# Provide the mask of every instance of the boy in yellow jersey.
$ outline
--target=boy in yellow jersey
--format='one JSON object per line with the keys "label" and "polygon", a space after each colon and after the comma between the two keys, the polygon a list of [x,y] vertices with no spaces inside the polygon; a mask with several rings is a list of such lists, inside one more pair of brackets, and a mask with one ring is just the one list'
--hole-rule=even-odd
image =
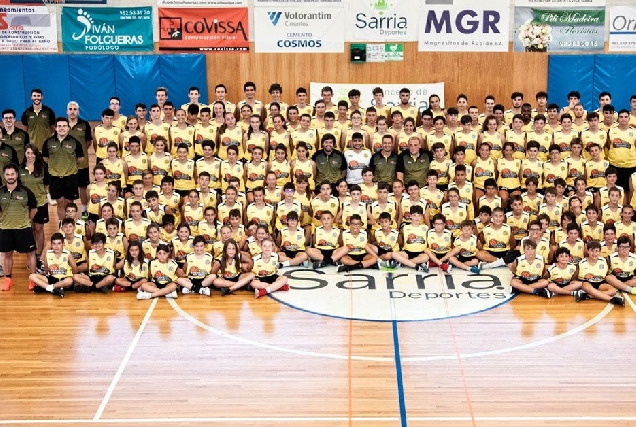
{"label": "boy in yellow jersey", "polygon": [[453,187],[448,190],[448,202],[442,204],[441,210],[441,214],[444,215],[446,222],[446,229],[450,231],[453,235],[454,238],[460,235],[460,224],[468,218],[467,206],[460,202],[460,194],[457,188]]}
{"label": "boy in yellow jersey", "polygon": [[378,220],[378,227],[372,235],[370,248],[372,249],[378,258],[378,267],[385,267],[393,268],[397,267],[397,262],[393,258],[393,253],[400,251],[399,240],[399,233],[396,229],[392,227],[392,219],[389,212],[380,212]]}
{"label": "boy in yellow jersey", "polygon": [[601,241],[603,238],[603,223],[598,222],[599,214],[599,209],[594,205],[590,203],[585,210],[586,220],[581,224],[582,234],[583,239],[586,243],[592,240],[596,240]]}
{"label": "boy in yellow jersey", "polygon": [[424,250],[429,258],[429,266],[436,266],[446,273],[450,272],[450,266],[448,262],[450,258],[450,254],[452,247],[452,242],[453,238],[452,234],[449,230],[445,229],[446,219],[443,215],[438,213],[433,216],[432,221],[432,229],[428,230],[426,239],[428,247]]}
{"label": "boy in yellow jersey", "polygon": [[444,192],[448,189],[449,179],[449,170],[450,166],[453,162],[447,157],[447,153],[444,144],[440,142],[438,142],[432,145],[433,159],[430,163],[429,170],[435,170],[437,173],[437,187]]}
{"label": "boy in yellow jersey", "polygon": [[128,217],[130,217],[130,208],[133,202],[139,202],[142,207],[142,212],[147,208],[147,204],[146,200],[144,196],[143,185],[143,181],[139,179],[135,180],[131,187],[131,195],[125,199],[125,211]]}
{"label": "boy in yellow jersey", "polygon": [[50,249],[46,251],[43,263],[43,269],[47,274],[30,273],[29,277],[30,285],[34,285],[32,289],[34,293],[49,292],[60,297],[64,297],[64,288],[70,288],[73,284],[73,275],[75,271],[75,262],[70,252],[64,248],[64,236],[60,233],[53,233],[50,242]]}
{"label": "boy in yellow jersey", "polygon": [[161,192],[159,196],[158,200],[160,204],[165,206],[165,214],[173,214],[175,217],[175,221],[180,221],[180,211],[179,207],[181,203],[181,198],[179,194],[174,191],[174,180],[172,176],[164,176],[161,181]]}
{"label": "boy in yellow jersey", "polygon": [[636,233],[636,222],[633,221],[634,210],[631,205],[623,205],[621,211],[621,220],[613,224],[616,228],[616,234],[619,238],[624,236],[629,238],[631,244],[633,244]]}
{"label": "boy in yellow jersey", "polygon": [[287,226],[281,229],[277,239],[277,244],[283,251],[278,253],[280,262],[277,268],[281,268],[303,264],[307,267],[309,266],[307,253],[305,251],[305,233],[303,229],[299,227],[299,216],[297,212],[291,211],[287,216]]}
{"label": "boy in yellow jersey", "polygon": [[494,268],[507,265],[513,262],[520,254],[519,250],[514,250],[516,242],[510,226],[504,223],[505,216],[502,208],[499,207],[492,210],[492,219],[491,223],[485,226],[478,237],[479,243],[478,247],[477,258],[481,261],[478,265],[479,270]]}
{"label": "boy in yellow jersey", "polygon": [[88,254],[88,269],[87,273],[78,273],[74,275],[75,291],[85,293],[93,291],[100,291],[107,294],[115,281],[115,255],[113,251],[105,247],[106,237],[103,233],[95,233],[91,239],[91,244],[92,248]]}
{"label": "boy in yellow jersey", "polygon": [[188,158],[188,146],[184,143],[179,143],[176,150],[177,158],[173,159],[171,163],[172,176],[174,180],[174,187],[176,192],[183,198],[187,197],[190,190],[194,189],[196,185],[195,168],[195,164],[194,160]]}
{"label": "boy in yellow jersey", "polygon": [[132,191],[132,186],[135,181],[142,179],[144,171],[148,169],[149,165],[147,155],[140,151],[140,139],[136,136],[132,136],[129,141],[129,152],[124,158],[127,169],[126,191]]}
{"label": "boy in yellow jersey", "polygon": [[528,237],[522,238],[520,245],[520,251],[523,252],[525,243],[528,239],[533,240],[537,245],[537,254],[541,256],[546,262],[550,262],[552,258],[552,253],[549,238],[544,236],[542,232],[542,226],[540,220],[534,220],[529,223],[528,228]]}
{"label": "boy in yellow jersey", "polygon": [[194,251],[186,256],[185,264],[182,269],[186,277],[181,277],[177,278],[177,284],[182,287],[182,294],[196,293],[207,296],[211,296],[210,288],[217,276],[211,273],[214,260],[211,254],[205,252],[205,238],[199,235],[193,238],[193,245]]}
{"label": "boy in yellow jersey", "polygon": [[607,261],[600,257],[601,244],[597,241],[592,241],[587,244],[588,253],[587,257],[580,261],[578,265],[578,280],[582,282],[582,288],[576,292],[575,298],[576,302],[583,301],[592,298],[608,302],[614,305],[625,306],[625,299],[621,296],[617,295],[617,289],[606,282],[606,277],[609,272]]}
{"label": "boy in yellow jersey", "polygon": [[173,214],[165,214],[162,218],[160,230],[160,239],[166,242],[171,242],[175,238],[177,234],[177,230],[175,226],[175,218]]}
{"label": "boy in yellow jersey", "polygon": [[306,251],[311,261],[314,261],[313,268],[315,269],[334,264],[332,257],[334,252],[340,246],[340,229],[333,226],[334,215],[328,210],[322,210],[319,217],[320,225],[315,228],[312,239],[314,247],[307,248]]}
{"label": "boy in yellow jersey", "polygon": [[[443,116],[437,116],[434,120],[432,133],[424,134],[420,134],[425,141],[424,149],[425,148],[430,150],[435,143],[443,143],[447,153],[455,152],[456,147],[453,135],[445,132],[446,120]],[[460,146],[463,148],[465,153],[466,146]]]}
{"label": "boy in yellow jersey", "polygon": [[153,190],[147,192],[145,197],[146,201],[147,207],[144,212],[144,216],[152,222],[152,223],[161,224],[163,216],[166,214],[166,209],[164,205],[159,204],[159,196],[157,192]]}
{"label": "boy in yellow jersey", "polygon": [[88,247],[88,243],[86,237],[75,233],[76,227],[74,218],[64,218],[62,221],[61,229],[64,236],[63,244],[65,249],[69,251],[76,264],[74,272],[78,273],[86,271],[88,267],[86,262],[87,256],[86,248]]}
{"label": "boy in yellow jersey", "polygon": [[392,113],[397,111],[401,113],[405,120],[407,118],[411,118],[417,123],[419,120],[419,116],[418,109],[410,103],[410,98],[411,92],[407,87],[400,89],[399,93],[400,103],[392,108],[391,111]]}
{"label": "boy in yellow jersey", "polygon": [[522,199],[523,207],[524,212],[528,213],[531,220],[536,219],[539,213],[539,208],[543,201],[543,195],[537,192],[538,186],[538,177],[531,176],[525,179],[525,185],[526,191],[521,195]]}
{"label": "boy in yellow jersey", "polygon": [[361,202],[361,189],[359,185],[355,184],[352,185],[350,190],[351,200],[342,204],[342,207],[336,218],[336,223],[339,224],[342,229],[346,230],[349,228],[351,219],[353,215],[357,215],[360,217],[362,230],[366,230],[369,219],[368,216],[367,205]]}
{"label": "boy in yellow jersey", "polygon": [[510,205],[512,210],[506,213],[506,223],[511,226],[512,232],[516,242],[515,248],[518,248],[523,238],[527,236],[527,231],[530,220],[529,214],[523,211],[523,202],[520,195],[512,196]]}
{"label": "boy in yellow jersey", "polygon": [[380,116],[389,117],[391,108],[392,107],[383,103],[383,99],[384,93],[382,87],[375,87],[372,91],[373,99],[374,97],[373,105],[379,117]]}
{"label": "boy in yellow jersey", "polygon": [[498,196],[497,184],[494,178],[489,178],[484,181],[484,186],[485,194],[478,199],[477,207],[480,208],[484,206],[488,206],[492,209],[499,208],[497,207],[503,208],[502,198]]}
{"label": "boy in yellow jersey", "polygon": [[550,219],[549,227],[550,231],[554,231],[559,225],[562,212],[561,206],[556,203],[557,192],[554,187],[549,187],[545,190],[544,203],[539,206],[539,214],[545,213]]}
{"label": "boy in yellow jersey", "polygon": [[622,206],[620,203],[620,191],[617,187],[612,187],[609,191],[609,198],[608,203],[601,208],[601,215],[603,222],[608,223],[613,223],[621,221],[621,212]]}
{"label": "boy in yellow jersey", "polygon": [[267,238],[262,241],[262,252],[253,258],[253,270],[255,277],[251,284],[255,291],[255,299],[264,296],[276,291],[289,291],[288,279],[286,276],[278,274],[279,257],[274,251],[274,244],[271,239]]}
{"label": "boy in yellow jersey", "polygon": [[592,143],[588,148],[591,158],[585,163],[585,176],[587,183],[588,190],[595,194],[597,193],[600,188],[607,184],[605,173],[606,170],[609,166],[609,161],[600,158],[601,147],[597,143]]}
{"label": "boy in yellow jersey", "polygon": [[[607,129],[601,129],[599,126],[599,114],[596,112],[589,112],[587,116],[588,127],[581,132],[580,140],[582,140],[582,144],[585,149],[584,152],[584,156],[587,161],[590,157],[588,150],[587,149],[591,143],[598,143],[601,147],[605,147],[608,135],[607,133]],[[604,153],[602,152],[600,157],[604,158]]]}
{"label": "boy in yellow jersey", "polygon": [[188,254],[193,252],[193,239],[188,225],[184,223],[180,223],[177,229],[177,236],[170,241],[173,253],[173,258],[177,263],[180,268],[177,273],[179,277],[183,272],[183,268],[185,263],[185,259]]}
{"label": "boy in yellow jersey", "polygon": [[284,116],[286,116],[288,104],[281,100],[282,92],[282,87],[279,83],[274,83],[270,85],[268,92],[271,97],[270,103],[265,105],[265,111],[270,112],[270,106],[275,103],[279,105],[279,112]]}
{"label": "boy in yellow jersey", "polygon": [[583,211],[589,205],[594,203],[594,196],[591,191],[588,191],[585,178],[581,177],[574,180],[574,193],[569,197],[576,197],[581,200]]}
{"label": "boy in yellow jersey", "polygon": [[630,127],[630,112],[624,108],[618,111],[618,126],[609,129],[607,141],[605,147],[607,154],[607,159],[611,165],[617,168],[618,174],[618,184],[624,188],[628,187],[629,179],[632,173],[636,172],[636,129]]}
{"label": "boy in yellow jersey", "polygon": [[463,220],[460,225],[460,235],[453,240],[453,248],[448,254],[448,259],[449,263],[456,267],[477,274],[481,273],[478,267],[479,260],[476,257],[478,246],[477,236],[473,232],[475,225],[473,221],[469,220]]}
{"label": "boy in yellow jersey", "polygon": [[575,296],[582,285],[581,281],[576,280],[577,276],[577,265],[572,263],[569,248],[561,247],[555,251],[555,263],[547,267],[543,278],[548,280],[548,289],[553,295],[568,295]]}
{"label": "boy in yellow jersey", "polygon": [[140,202],[135,201],[131,204],[129,212],[131,216],[124,223],[124,234],[128,241],[139,241],[143,240],[146,234],[146,228],[151,222],[150,220],[142,216],[143,209]]}
{"label": "boy in yellow jersey", "polygon": [[411,222],[402,227],[399,243],[403,251],[393,253],[393,259],[403,265],[414,269],[418,272],[428,273],[429,269],[428,265],[429,257],[425,251],[427,244],[426,239],[429,228],[423,223],[424,209],[419,205],[412,205],[409,211]]}
{"label": "boy in yellow jersey", "polygon": [[349,217],[349,229],[344,231],[341,236],[341,247],[335,250],[332,256],[334,262],[340,261],[341,265],[338,268],[337,272],[348,272],[355,269],[370,268],[376,265],[377,261],[377,257],[370,247],[368,241],[367,232],[361,229],[363,221],[359,214],[354,214]]}
{"label": "boy in yellow jersey", "polygon": [[477,156],[476,151],[480,141],[480,135],[474,130],[471,127],[472,120],[470,116],[466,115],[461,117],[460,121],[461,123],[461,130],[459,130],[454,133],[455,145],[465,147],[466,158],[465,161],[470,164]]}
{"label": "boy in yellow jersey", "polygon": [[549,149],[549,160],[543,163],[543,186],[546,187],[553,186],[556,179],[561,178],[566,179],[568,174],[568,170],[566,162],[561,159],[561,152],[559,148],[556,144],[552,144]]}
{"label": "boy in yellow jersey", "polygon": [[459,194],[459,202],[463,204],[466,208],[467,214],[467,219],[473,219],[475,216],[475,191],[472,183],[465,178],[468,176],[467,168],[468,166],[461,164],[455,166],[453,181],[449,184],[449,188],[455,188]]}
{"label": "boy in yellow jersey", "polygon": [[534,129],[527,134],[527,138],[528,142],[532,141],[536,141],[539,147],[538,159],[543,162],[547,160],[548,156],[548,150],[553,140],[552,134],[548,132],[545,128],[546,119],[543,114],[539,114],[533,118]]}
{"label": "boy in yellow jersey", "polygon": [[411,219],[410,208],[413,206],[419,206],[422,208],[423,216],[423,221],[425,225],[430,224],[429,211],[426,200],[420,197],[420,189],[417,181],[412,180],[407,183],[407,197],[403,197],[399,200],[396,199],[396,203],[399,203],[403,216],[402,221],[406,224],[411,224]]}
{"label": "boy in yellow jersey", "polygon": [[389,185],[385,182],[380,182],[378,185],[378,200],[372,203],[369,207],[369,222],[372,226],[372,230],[374,231],[380,228],[380,215],[386,212],[391,220],[391,226],[397,229],[398,218],[402,214],[398,211],[399,207],[394,201],[388,200],[389,194]]}
{"label": "boy in yellow jersey", "polygon": [[[115,270],[120,270],[124,264],[123,256],[124,256],[129,245],[128,241],[124,234],[120,230],[120,222],[115,218],[109,218],[106,222],[106,248],[112,250],[115,256]],[[142,242],[138,238],[137,242]]]}
{"label": "boy in yellow jersey", "polygon": [[[311,115],[313,109],[311,105],[307,103],[308,97],[307,90],[303,87],[299,87],[296,91],[296,96],[297,102],[295,105],[298,111],[299,115],[306,114]],[[328,100],[323,99],[325,102],[325,106],[328,111],[332,111],[333,106],[331,102],[331,96],[328,96]]]}
{"label": "boy in yellow jersey", "polygon": [[279,233],[284,227],[288,227],[287,221],[290,213],[295,212],[298,217],[302,219],[303,212],[302,208],[302,204],[294,199],[295,191],[294,183],[289,182],[284,185],[283,190],[284,199],[276,204],[276,213],[275,215],[276,229]]}
{"label": "boy in yellow jersey", "polygon": [[210,121],[211,119],[211,111],[209,107],[203,107],[199,113],[201,121],[195,125],[195,137],[194,141],[195,145],[194,147],[195,155],[197,159],[203,156],[202,145],[202,141],[216,141],[217,137],[218,127],[213,125]]}
{"label": "boy in yellow jersey", "polygon": [[203,172],[207,172],[209,175],[209,185],[210,189],[220,191],[221,187],[220,175],[221,161],[213,156],[215,144],[212,140],[205,140],[201,141],[202,157],[195,162],[196,170],[196,176],[198,177]]}
{"label": "boy in yellow jersey", "polygon": [[330,212],[332,217],[335,218],[339,210],[339,202],[337,197],[332,196],[332,189],[331,184],[327,181],[320,182],[318,196],[311,200],[311,210],[313,213],[313,224],[315,228],[321,225],[321,214],[326,211]]}
{"label": "boy in yellow jersey", "polygon": [[95,127],[93,131],[93,139],[95,142],[95,147],[96,163],[99,163],[108,156],[106,151],[107,147],[110,142],[114,143],[118,145],[120,132],[122,132],[120,128],[113,126],[114,111],[108,108],[102,111],[102,124]]}
{"label": "boy in yellow jersey", "polygon": [[178,266],[176,262],[170,258],[171,251],[167,244],[159,244],[156,251],[156,259],[151,260],[149,267],[150,281],[145,283],[140,286],[140,290],[137,294],[137,300],[144,300],[164,296],[167,298],[178,298],[177,289],[177,272]]}
{"label": "boy in yellow jersey", "polygon": [[633,242],[626,236],[620,236],[617,240],[617,245],[618,251],[609,255],[609,273],[606,277],[606,282],[618,290],[634,295],[636,295],[636,280],[635,276],[636,266],[636,256],[631,251]]}
{"label": "boy in yellow jersey", "polygon": [[543,278],[545,266],[544,258],[536,254],[536,243],[529,239],[524,246],[524,254],[515,259],[509,266],[514,276],[511,280],[511,286],[516,291],[540,296],[550,299],[554,294],[547,289],[549,283],[547,279]]}
{"label": "boy in yellow jersey", "polygon": [[619,201],[620,204],[624,204],[626,199],[625,191],[622,187],[617,185],[617,177],[618,179],[617,170],[613,166],[609,166],[605,171],[606,185],[600,188],[595,195],[595,204],[601,208],[606,205],[609,201],[609,188],[615,187],[619,190],[620,194]]}
{"label": "boy in yellow jersey", "polygon": [[204,212],[204,204],[200,202],[198,190],[193,189],[187,194],[186,202],[182,204],[181,216],[183,220],[190,228],[193,235],[198,235],[198,223],[203,220]]}
{"label": "boy in yellow jersey", "polygon": [[[308,151],[308,158],[311,158],[317,150],[317,131],[310,127],[311,121],[311,114],[302,114],[301,116],[299,128],[291,132],[291,141],[293,148],[301,141],[306,143]],[[296,153],[294,149],[292,152],[292,159],[296,159]]]}
{"label": "boy in yellow jersey", "polygon": [[527,158],[523,159],[521,162],[520,181],[522,190],[526,190],[525,182],[528,178],[532,177],[536,178],[538,188],[542,188],[543,166],[543,162],[537,158],[539,150],[539,145],[537,141],[531,140],[526,145]]}
{"label": "boy in yellow jersey", "polygon": [[569,156],[571,151],[571,146],[570,146],[572,139],[579,137],[579,133],[572,128],[572,117],[568,114],[563,114],[560,119],[561,125],[561,129],[554,132],[553,137],[553,143],[559,146],[561,152],[560,156],[562,160]]}

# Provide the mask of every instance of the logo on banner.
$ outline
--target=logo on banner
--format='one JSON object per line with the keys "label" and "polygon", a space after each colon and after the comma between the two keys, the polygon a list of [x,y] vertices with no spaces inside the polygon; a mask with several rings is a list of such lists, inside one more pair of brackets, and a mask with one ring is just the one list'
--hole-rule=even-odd
{"label": "logo on banner", "polygon": [[163,17],[159,19],[160,33],[160,39],[165,40],[182,40],[183,31],[182,30],[182,22],[181,18],[175,17]]}
{"label": "logo on banner", "polygon": [[269,20],[270,18],[271,23],[275,26],[278,24],[279,20],[282,15],[282,12],[268,12]]}
{"label": "logo on banner", "polygon": [[497,34],[501,33],[497,25],[501,19],[500,12],[493,10],[485,10],[480,13],[473,10],[465,10],[458,12],[454,19],[451,19],[451,14],[449,10],[445,10],[438,16],[437,11],[433,10],[429,10],[426,19],[425,32],[429,34],[433,28],[435,33],[445,33],[449,34],[455,31],[464,34],[473,34],[477,32],[485,34],[491,33]]}

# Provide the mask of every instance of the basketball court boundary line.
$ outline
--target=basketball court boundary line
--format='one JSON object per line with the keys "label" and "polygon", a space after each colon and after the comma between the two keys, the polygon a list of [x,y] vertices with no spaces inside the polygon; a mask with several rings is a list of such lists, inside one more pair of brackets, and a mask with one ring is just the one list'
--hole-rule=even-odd
{"label": "basketball court boundary line", "polygon": [[154,298],[152,302],[148,308],[144,317],[117,371],[114,376],[108,389],[98,409],[93,418],[93,421],[99,421],[124,371],[129,361],[150,318],[158,302],[158,298]]}
{"label": "basketball court boundary line", "polygon": [[[389,300],[392,320],[392,329],[394,352],[394,361],[396,372],[396,376],[399,408],[400,412],[400,422],[402,427],[406,427],[408,425],[408,421],[406,407],[404,386],[403,375],[400,352],[400,346],[398,328],[399,323],[395,319],[396,315],[395,308],[395,301],[392,299]],[[392,272],[388,272],[386,276],[390,277],[392,276]]]}
{"label": "basketball court boundary line", "polygon": [[636,312],[636,305],[632,300],[628,293],[624,292],[624,297],[627,301],[634,312]]}

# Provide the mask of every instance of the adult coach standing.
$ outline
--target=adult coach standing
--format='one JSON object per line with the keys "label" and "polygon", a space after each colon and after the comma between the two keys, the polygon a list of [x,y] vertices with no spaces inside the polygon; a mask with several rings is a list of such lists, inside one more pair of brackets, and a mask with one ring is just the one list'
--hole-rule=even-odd
{"label": "adult coach standing", "polygon": [[623,109],[618,112],[618,125],[609,129],[606,143],[606,147],[608,151],[608,160],[612,166],[616,167],[618,179],[617,184],[624,188],[629,188],[630,177],[632,173],[636,172],[636,152],[635,148],[636,142],[636,129],[629,127],[630,114],[628,110]]}
{"label": "adult coach standing", "polygon": [[65,117],[58,117],[56,120],[56,134],[45,140],[42,152],[42,156],[49,166],[50,182],[49,188],[51,196],[57,203],[57,212],[59,221],[64,218],[65,208],[67,202],[71,202],[79,197],[78,190],[78,164],[84,160],[85,154],[81,144],[77,139],[69,135],[69,120]]}
{"label": "adult coach standing", "polygon": [[27,131],[31,142],[35,144],[41,151],[45,140],[50,137],[56,124],[54,111],[49,107],[42,104],[43,94],[41,89],[35,88],[31,92],[32,105],[25,110],[21,117],[21,122],[25,131]]}
{"label": "adult coach standing", "polygon": [[316,165],[316,176],[315,181],[317,184],[327,180],[334,188],[336,182],[340,179],[345,177],[347,168],[347,163],[342,152],[334,148],[336,142],[334,134],[326,133],[321,139],[321,149],[315,152],[312,158]]}
{"label": "adult coach standing", "polygon": [[87,220],[88,216],[87,208],[88,202],[88,197],[87,188],[90,183],[88,149],[92,144],[92,132],[90,123],[79,117],[79,104],[74,101],[70,101],[67,105],[67,115],[69,122],[69,134],[75,138],[81,143],[84,154],[84,160],[78,164],[78,180],[79,192],[82,208],[82,218]]}
{"label": "adult coach standing", "polygon": [[397,179],[401,180],[404,184],[413,180],[417,181],[421,188],[427,184],[427,173],[429,169],[431,157],[427,151],[421,148],[421,144],[418,137],[411,137],[408,141],[408,148],[398,155],[396,169]]}
{"label": "adult coach standing", "polygon": [[37,212],[37,203],[34,194],[19,182],[18,166],[10,162],[3,167],[3,176],[6,184],[0,187],[0,251],[4,256],[3,264],[5,275],[1,288],[2,291],[9,291],[13,285],[12,275],[13,257],[13,252],[25,253],[27,257],[27,266],[32,273],[36,271],[35,241],[30,222]]}

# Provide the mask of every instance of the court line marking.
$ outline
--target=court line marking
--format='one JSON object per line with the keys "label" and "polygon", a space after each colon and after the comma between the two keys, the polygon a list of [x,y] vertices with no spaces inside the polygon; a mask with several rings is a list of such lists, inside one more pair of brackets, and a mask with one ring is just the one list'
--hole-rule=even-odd
{"label": "court line marking", "polygon": [[[390,302],[391,316],[393,320],[392,324],[394,355],[396,372],[397,388],[401,427],[407,427],[407,413],[406,408],[404,386],[402,369],[400,351],[400,347],[398,331],[398,322],[396,321],[395,302],[391,297]],[[386,274],[391,277],[392,273],[390,272]]]}
{"label": "court line marking", "polygon": [[[194,418],[138,418],[104,419],[95,420],[91,419],[56,419],[0,420],[0,425],[17,424],[23,425],[34,424],[115,424],[152,423],[206,423],[253,422],[340,422],[349,420],[349,416],[340,416],[336,417],[260,417]],[[512,416],[476,416],[475,421],[499,421],[520,422],[529,421],[533,422],[552,421],[560,422],[564,421],[587,422],[612,421],[636,421],[636,416]],[[437,417],[433,416],[421,417],[408,417],[408,421],[428,421],[447,422],[470,421],[472,417]],[[353,421],[399,421],[400,417],[359,417],[353,417]]]}
{"label": "court line marking", "polygon": [[93,418],[93,421],[99,421],[123,373],[129,361],[150,318],[152,313],[158,302],[158,298],[154,298],[147,311],[120,365],[98,409]]}
{"label": "court line marking", "polygon": [[636,312],[636,305],[632,300],[630,296],[626,293],[624,293],[624,296],[625,298],[628,302],[634,312]]}
{"label": "court line marking", "polygon": [[[346,360],[350,357],[346,355],[319,352],[280,347],[255,341],[227,333],[210,326],[200,321],[181,308],[174,299],[166,300],[177,313],[194,325],[220,336],[245,344],[266,349],[287,353],[306,356],[319,357],[341,360]],[[613,309],[613,305],[608,303],[603,310],[594,317],[581,325],[573,329],[558,335],[545,338],[541,340],[512,347],[504,348],[481,352],[461,354],[459,356],[464,359],[503,354],[532,348],[557,341],[575,334],[592,326],[601,320]],[[418,362],[448,360],[453,360],[457,358],[456,354],[451,355],[415,356],[401,358],[401,362]],[[393,362],[394,357],[362,356],[352,355],[351,359],[356,361]]]}

